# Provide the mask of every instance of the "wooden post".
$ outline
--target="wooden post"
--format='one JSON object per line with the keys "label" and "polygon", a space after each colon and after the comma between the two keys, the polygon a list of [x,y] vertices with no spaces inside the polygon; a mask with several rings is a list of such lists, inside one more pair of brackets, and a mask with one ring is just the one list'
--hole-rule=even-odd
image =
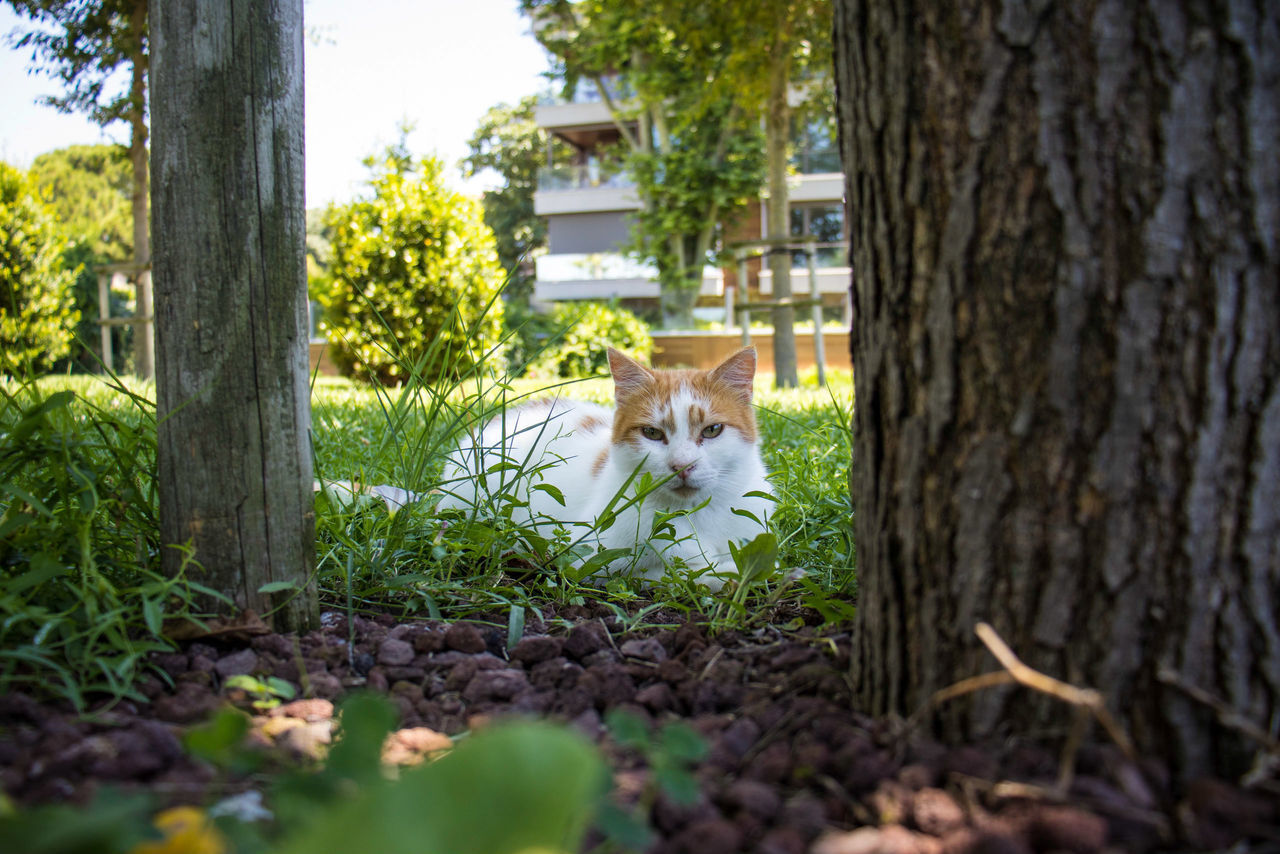
{"label": "wooden post", "polygon": [[825,348],[822,330],[822,317],[823,313],[820,293],[819,293],[816,262],[816,241],[809,241],[806,249],[810,291],[810,295],[814,302],[811,309],[814,324],[813,343],[817,373],[817,379],[819,386],[825,386]]}
{"label": "wooden post", "polygon": [[113,369],[113,358],[111,328],[109,324],[110,316],[110,277],[104,273],[99,273],[97,278],[98,284],[99,319],[101,342],[101,357],[104,373],[110,373]]}
{"label": "wooden post", "polygon": [[135,370],[137,375],[147,380],[155,380],[154,307],[151,272],[148,268],[139,270],[135,274],[136,307],[134,333]]}
{"label": "wooden post", "polygon": [[[314,548],[305,265],[302,0],[172,0],[152,5],[153,168],[154,256],[159,373],[157,378],[159,498],[163,543],[190,545],[205,571],[198,580],[246,609],[274,613],[277,629],[301,628],[315,623],[319,612],[311,572]],[[164,565],[173,572],[182,561],[181,552],[167,548]]]}

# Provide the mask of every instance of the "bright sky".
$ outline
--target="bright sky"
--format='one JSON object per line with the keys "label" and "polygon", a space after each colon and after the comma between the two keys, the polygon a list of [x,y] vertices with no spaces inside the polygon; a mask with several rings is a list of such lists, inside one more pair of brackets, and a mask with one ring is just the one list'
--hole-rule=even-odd
{"label": "bright sky", "polygon": [[[320,38],[305,48],[307,207],[350,199],[359,192],[366,173],[360,161],[398,139],[398,126],[405,120],[416,124],[408,145],[417,154],[435,153],[443,158],[458,187],[465,186],[454,164],[468,152],[466,144],[487,108],[543,90],[546,59],[518,10],[518,0],[369,0],[358,4],[345,0],[305,0],[306,26]],[[37,154],[72,144],[127,141],[127,126],[118,122],[105,132],[79,115],[66,115],[35,103],[40,96],[59,93],[58,83],[49,76],[28,74],[30,52],[13,50],[5,37],[0,42],[0,159],[26,168]],[[7,4],[0,4],[0,37],[25,24]],[[478,191],[484,184],[473,182],[466,187]]]}

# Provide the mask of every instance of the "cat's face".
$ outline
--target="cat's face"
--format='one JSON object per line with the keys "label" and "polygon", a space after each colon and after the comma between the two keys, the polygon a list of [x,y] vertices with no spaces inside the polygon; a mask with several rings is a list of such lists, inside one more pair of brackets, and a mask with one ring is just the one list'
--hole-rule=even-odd
{"label": "cat's face", "polygon": [[608,353],[615,384],[616,410],[612,436],[614,452],[623,466],[649,473],[656,480],[668,479],[657,496],[666,499],[674,506],[693,506],[703,501],[754,454],[757,431],[751,398],[756,359],[753,347],[740,351],[710,371],[650,370],[614,349]]}

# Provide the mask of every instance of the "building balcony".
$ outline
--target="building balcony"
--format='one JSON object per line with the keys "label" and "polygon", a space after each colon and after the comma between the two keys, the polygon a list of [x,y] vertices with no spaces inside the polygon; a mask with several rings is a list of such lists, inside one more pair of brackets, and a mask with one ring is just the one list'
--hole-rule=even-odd
{"label": "building balcony", "polygon": [[534,208],[537,215],[637,210],[641,207],[632,181],[622,173],[604,170],[595,164],[582,166],[552,167],[539,172],[538,189],[534,196]]}
{"label": "building balcony", "polygon": [[[577,253],[547,254],[536,258],[535,298],[542,301],[555,301],[592,299],[599,300],[635,298],[658,298],[660,294],[656,268],[652,265],[635,261],[620,253],[604,252],[587,254]],[[720,269],[707,266],[704,271],[701,295],[722,296],[724,291],[723,274]]]}

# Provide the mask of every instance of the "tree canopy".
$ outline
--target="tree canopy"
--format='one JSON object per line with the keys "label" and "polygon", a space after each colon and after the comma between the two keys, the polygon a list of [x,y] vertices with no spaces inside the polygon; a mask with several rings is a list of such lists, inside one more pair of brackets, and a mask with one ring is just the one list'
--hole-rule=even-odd
{"label": "tree canopy", "polygon": [[724,76],[732,72],[731,51],[724,40],[742,29],[722,27],[721,17],[733,17],[723,5],[677,0],[607,2],[603,0],[522,0],[522,8],[535,22],[535,35],[551,55],[566,92],[572,94],[583,81],[594,84],[610,111],[621,139],[617,156],[635,182],[642,209],[634,216],[633,252],[656,264],[662,289],[663,313],[669,321],[687,324],[701,285],[703,266],[711,259],[720,223],[733,219],[757,194],[762,181],[763,149],[757,116],[740,105]]}
{"label": "tree canopy", "polygon": [[470,153],[460,162],[464,176],[470,178],[488,170],[496,172],[503,180],[502,188],[485,192],[483,196],[484,220],[494,234],[498,258],[507,275],[505,296],[508,302],[527,302],[533,277],[532,267],[533,255],[546,245],[546,221],[534,213],[534,194],[537,189],[539,172],[548,165],[548,144],[558,153],[551,158],[558,161],[568,149],[563,141],[553,138],[537,126],[534,115],[537,97],[530,95],[514,105],[503,103],[489,109],[468,142]]}
{"label": "tree canopy", "polygon": [[127,149],[117,145],[78,145],[52,151],[36,157],[30,170],[33,178],[46,194],[69,236],[102,260],[123,261],[132,254],[132,242],[129,199],[131,177]]}

